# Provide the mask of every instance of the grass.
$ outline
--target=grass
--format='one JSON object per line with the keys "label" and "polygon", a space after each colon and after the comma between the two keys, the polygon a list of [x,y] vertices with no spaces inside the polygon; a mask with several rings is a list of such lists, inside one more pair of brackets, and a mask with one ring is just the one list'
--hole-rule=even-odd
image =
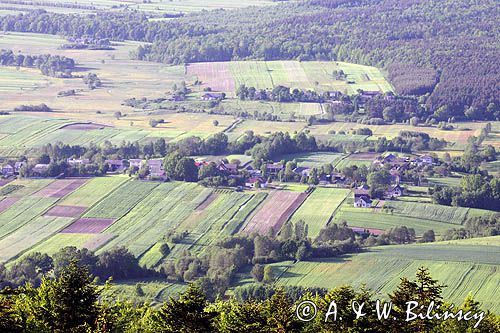
{"label": "grass", "polygon": [[442,186],[459,187],[461,181],[461,177],[455,177],[457,176],[451,177],[429,177],[428,180],[430,184],[433,184]]}
{"label": "grass", "polygon": [[56,233],[68,225],[72,222],[72,218],[52,217],[37,217],[0,240],[0,262],[4,262],[14,258],[21,253]]}
{"label": "grass", "polygon": [[422,234],[426,231],[432,229],[437,234],[441,234],[447,230],[456,227],[456,224],[439,222],[422,218],[411,217],[399,215],[393,215],[382,212],[378,209],[368,208],[357,208],[351,207],[352,203],[346,201],[335,216],[334,220],[337,224],[345,220],[349,226],[356,227],[368,228],[386,230],[399,226],[404,226],[415,229],[417,236]]}
{"label": "grass", "polygon": [[306,287],[320,287],[331,288],[345,284],[350,284],[356,286],[363,284],[376,291],[378,297],[386,297],[387,293],[394,290],[403,276],[414,278],[415,273],[419,266],[428,267],[433,278],[438,279],[441,284],[449,285],[444,290],[444,297],[459,305],[465,298],[469,292],[486,307],[496,312],[500,311],[500,305],[495,296],[498,291],[498,279],[500,275],[499,267],[500,247],[497,240],[488,239],[497,245],[482,245],[465,242],[421,244],[401,246],[390,246],[374,248],[369,252],[344,256],[328,260],[305,262],[287,263],[288,268],[277,281],[277,285],[298,285]]}
{"label": "grass", "polygon": [[422,218],[427,220],[431,220],[448,223],[457,224],[459,225],[464,223],[469,209],[461,207],[451,207],[440,205],[410,202],[390,201],[386,201],[384,207],[384,208],[393,214],[413,217],[416,218]]}
{"label": "grass", "polygon": [[310,194],[306,200],[292,216],[290,222],[295,223],[300,220],[307,222],[310,237],[315,238],[319,233],[321,229],[325,227],[332,217],[334,213],[346,197],[346,196],[350,194],[350,190],[345,189],[323,188],[317,188]]}
{"label": "grass", "polygon": [[[176,297],[187,288],[187,285],[179,283],[173,283],[162,280],[132,280],[128,281],[121,281],[113,282],[109,291],[105,291],[105,295],[108,293],[112,293],[114,299],[132,302],[136,304],[141,304],[145,302],[150,302],[152,306],[154,306],[166,301],[171,297]],[[139,284],[144,294],[142,295],[138,295],[136,289]]]}
{"label": "grass", "polygon": [[68,246],[73,246],[78,248],[82,248],[83,244],[95,237],[95,234],[74,234],[58,233],[51,237],[45,241],[37,245],[30,249],[28,253],[38,252],[47,254],[52,255],[58,252],[62,248]]}
{"label": "grass", "polygon": [[287,160],[285,161],[295,160],[297,161],[297,165],[301,167],[308,167],[312,168],[314,167],[318,168],[324,166],[322,165],[329,164],[336,165],[337,162],[345,156],[345,155],[339,153],[327,152],[314,152],[312,153],[306,153],[296,154],[284,155],[278,158],[278,160]]}
{"label": "grass", "polygon": [[257,135],[263,135],[265,136],[275,132],[287,132],[291,134],[301,131],[305,126],[306,124],[299,122],[279,122],[267,121],[247,120],[235,126],[231,131],[227,132],[226,133],[231,140],[236,140],[243,135],[248,131],[253,131]]}

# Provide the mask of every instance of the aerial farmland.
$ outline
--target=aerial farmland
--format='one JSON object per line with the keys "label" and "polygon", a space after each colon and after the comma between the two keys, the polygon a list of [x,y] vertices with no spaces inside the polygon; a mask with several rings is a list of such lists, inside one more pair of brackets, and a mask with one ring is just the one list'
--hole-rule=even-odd
{"label": "aerial farmland", "polygon": [[[121,316],[115,330],[183,332],[189,325],[179,313],[159,324],[154,322],[185,301],[200,300],[199,313],[214,314],[205,328],[186,331],[240,332],[254,327],[260,331],[280,331],[267,316],[279,302],[286,312],[305,299],[324,302],[333,297],[405,302],[400,297],[464,309],[489,311],[484,325],[498,325],[500,265],[500,109],[494,37],[495,7],[487,0],[468,5],[464,0],[436,2],[382,0],[380,6],[358,1],[190,0],[8,1],[0,5],[0,254],[0,307],[15,313],[12,318],[0,312],[0,332],[7,325],[4,331],[68,331],[96,330]],[[113,313],[82,320],[81,326],[61,327],[39,316],[43,291],[59,287],[77,275],[94,294],[97,311]],[[297,332],[371,330],[355,318],[346,326],[324,326],[317,318],[308,325],[296,316]],[[433,321],[431,331],[454,332],[464,327],[456,320],[438,327]],[[415,286],[426,282],[436,293],[422,296]],[[475,48],[462,44],[468,38]],[[174,329],[176,315],[182,323]]]}

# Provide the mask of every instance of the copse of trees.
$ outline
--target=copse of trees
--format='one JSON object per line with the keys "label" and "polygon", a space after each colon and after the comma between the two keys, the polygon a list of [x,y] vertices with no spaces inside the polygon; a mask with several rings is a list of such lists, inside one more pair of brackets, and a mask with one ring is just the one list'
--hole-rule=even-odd
{"label": "copse of trees", "polygon": [[243,84],[238,87],[236,94],[240,100],[252,100],[273,101],[283,103],[296,102],[300,102],[323,103],[327,99],[323,96],[312,90],[303,90],[295,88],[291,92],[289,87],[279,85],[271,89],[262,89],[258,90],[254,87],[248,87]]}
{"label": "copse of trees", "polygon": [[0,64],[3,66],[10,66],[32,68],[39,68],[43,75],[58,77],[71,77],[75,66],[75,62],[73,59],[63,56],[46,54],[42,55],[26,55],[19,53],[15,53],[11,50],[0,49]]}

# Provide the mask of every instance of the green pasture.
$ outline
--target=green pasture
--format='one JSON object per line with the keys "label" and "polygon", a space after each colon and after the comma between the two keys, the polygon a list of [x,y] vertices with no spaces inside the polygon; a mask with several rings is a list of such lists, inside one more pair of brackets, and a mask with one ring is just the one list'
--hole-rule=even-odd
{"label": "green pasture", "polygon": [[302,220],[307,223],[308,226],[309,236],[314,239],[319,233],[321,229],[325,227],[345,198],[350,194],[350,190],[346,189],[326,188],[317,188],[310,194],[306,200],[292,216],[290,220],[292,223],[296,223],[297,221]]}
{"label": "green pasture", "polygon": [[447,230],[456,227],[457,224],[440,222],[426,219],[393,214],[393,215],[382,212],[378,209],[374,208],[356,208],[352,206],[352,203],[345,202],[336,214],[334,220],[337,224],[345,220],[348,224],[348,225],[354,227],[369,228],[385,230],[399,226],[404,226],[415,229],[417,236],[422,234],[426,231],[432,229],[437,234],[441,234]]}
{"label": "green pasture", "polygon": [[311,153],[307,153],[284,155],[279,157],[278,159],[287,161],[296,160],[298,166],[302,167],[319,168],[326,164],[331,164],[335,166],[338,161],[342,159],[345,155],[344,154],[329,152],[315,152]]}
{"label": "green pasture", "polygon": [[444,297],[460,305],[470,291],[477,301],[483,302],[485,307],[497,312],[500,310],[496,296],[499,286],[497,282],[500,277],[500,245],[471,245],[457,241],[453,244],[421,244],[375,248],[370,251],[363,253],[343,256],[339,258],[317,261],[301,261],[294,264],[290,262],[286,264],[287,268],[277,281],[277,285],[299,285],[305,287],[318,287],[331,288],[346,284],[357,286],[364,284],[376,292],[379,297],[386,298],[388,293],[394,290],[399,283],[401,277],[413,278],[418,267],[423,266],[428,268],[433,277],[448,286],[444,291]]}
{"label": "green pasture", "polygon": [[384,210],[396,215],[400,215],[442,222],[446,223],[457,224],[459,225],[465,222],[469,209],[461,207],[452,207],[440,205],[415,202],[386,201],[384,205]]}
{"label": "green pasture", "polygon": [[28,253],[32,253],[36,252],[45,253],[49,255],[52,255],[59,251],[62,247],[73,246],[78,248],[82,248],[85,243],[89,241],[97,235],[93,234],[85,234],[77,233],[79,234],[62,233],[58,233],[37,245],[31,248]]}

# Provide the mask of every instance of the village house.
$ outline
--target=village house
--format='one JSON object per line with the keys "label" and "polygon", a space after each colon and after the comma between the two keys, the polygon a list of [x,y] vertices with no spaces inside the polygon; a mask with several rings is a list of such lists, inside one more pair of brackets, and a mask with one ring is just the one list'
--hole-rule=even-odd
{"label": "village house", "polygon": [[165,172],[163,168],[163,160],[159,159],[153,159],[148,161],[149,173],[151,177],[161,177],[165,176]]}
{"label": "village house", "polygon": [[105,162],[108,166],[110,172],[119,172],[123,171],[125,167],[123,161],[124,160],[105,160]]}
{"label": "village house", "polygon": [[302,177],[309,177],[309,176],[311,169],[308,167],[296,167],[293,171],[294,173]]}
{"label": "village house", "polygon": [[370,196],[368,192],[368,190],[361,190],[357,189],[355,190],[354,191],[354,207],[359,208],[371,208],[372,206],[372,201]]}
{"label": "village house", "polygon": [[222,93],[217,93],[209,92],[211,93],[206,93],[202,95],[201,100],[206,101],[210,101],[221,100],[225,98],[225,95]]}
{"label": "village house", "polygon": [[32,175],[35,176],[44,176],[47,171],[48,171],[49,165],[50,164],[36,164],[32,169]]}
{"label": "village house", "polygon": [[428,155],[424,155],[417,158],[413,161],[413,163],[419,166],[432,165],[433,165],[434,161],[433,157]]}
{"label": "village house", "polygon": [[404,188],[402,187],[398,184],[391,186],[386,194],[387,197],[390,198],[394,198],[402,196],[404,192]]}
{"label": "village house", "polygon": [[284,169],[284,166],[280,163],[267,163],[266,166],[266,172],[268,175],[275,176],[282,170]]}
{"label": "village house", "polygon": [[337,99],[341,97],[342,96],[342,92],[340,91],[328,91],[327,94],[328,99]]}
{"label": "village house", "polygon": [[90,160],[88,159],[82,159],[68,158],[67,161],[68,164],[72,166],[86,165],[90,164]]}
{"label": "village house", "polygon": [[260,188],[266,188],[267,186],[267,184],[265,180],[261,177],[251,177],[245,181],[245,186],[249,188],[255,188],[257,184],[260,184]]}
{"label": "village house", "polygon": [[217,167],[219,171],[226,173],[235,174],[238,172],[238,165],[233,163],[224,163],[222,160]]}
{"label": "village house", "polygon": [[14,175],[14,168],[13,166],[9,164],[5,164],[2,168],[2,172],[3,176],[8,177]]}
{"label": "village house", "polygon": [[23,161],[19,161],[21,162],[16,162],[14,166],[14,172],[15,174],[19,174],[22,168],[27,166],[27,162]]}
{"label": "village house", "polygon": [[143,164],[143,160],[141,159],[129,159],[129,165],[132,167],[139,169],[141,168]]}

